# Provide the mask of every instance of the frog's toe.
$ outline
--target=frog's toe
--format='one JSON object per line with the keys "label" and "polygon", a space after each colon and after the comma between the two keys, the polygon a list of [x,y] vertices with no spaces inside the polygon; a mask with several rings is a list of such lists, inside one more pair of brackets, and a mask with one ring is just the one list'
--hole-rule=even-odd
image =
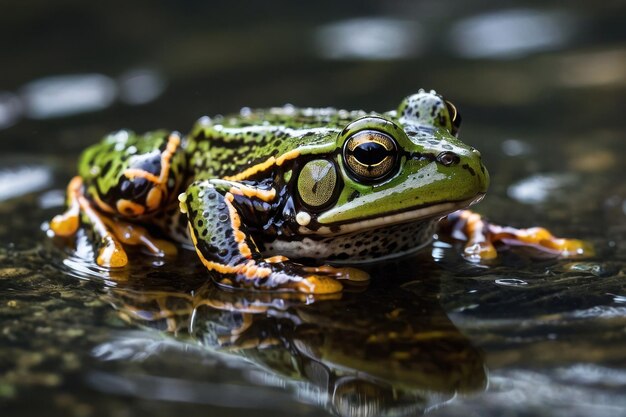
{"label": "frog's toe", "polygon": [[74,212],[72,209],[68,209],[65,213],[55,216],[50,222],[50,230],[53,232],[55,236],[66,237],[73,236],[77,232],[79,225],[79,217],[78,212]]}
{"label": "frog's toe", "polygon": [[327,276],[311,275],[299,281],[295,281],[293,284],[293,288],[298,292],[317,295],[338,293],[342,291],[343,285],[336,279]]}
{"label": "frog's toe", "polygon": [[560,256],[565,258],[589,256],[595,256],[595,251],[593,246],[591,243],[576,239],[556,239],[552,244],[557,246],[557,248],[560,252]]}
{"label": "frog's toe", "polygon": [[123,244],[130,245],[143,245],[152,255],[160,257],[169,256],[175,256],[177,253],[177,247],[171,242],[153,237],[146,228],[139,225],[119,220],[113,220],[105,217],[103,220],[106,225]]}
{"label": "frog's toe", "polygon": [[66,237],[73,236],[77,231],[79,227],[80,205],[77,197],[80,195],[83,183],[81,176],[75,176],[68,184],[67,189],[68,209],[62,214],[55,216],[51,221],[49,226],[51,231],[57,236]]}
{"label": "frog's toe", "polygon": [[219,286],[231,289],[245,289],[257,291],[282,293],[287,292],[293,292],[316,295],[338,293],[342,292],[343,286],[336,277],[322,271],[314,272],[315,268],[308,269],[297,264],[287,263],[268,264],[264,263],[257,264],[251,262],[241,267],[233,267],[233,273],[219,274],[213,278]]}
{"label": "frog's toe", "polygon": [[536,243],[539,249],[556,254],[560,257],[565,258],[573,258],[587,256],[593,256],[594,250],[591,244],[582,240],[574,239],[557,238],[552,236],[553,237],[538,240]]}
{"label": "frog's toe", "polygon": [[344,280],[353,283],[361,283],[369,281],[370,277],[368,273],[360,269],[351,267],[335,267],[328,265],[321,265],[323,266],[311,267],[303,267],[304,271],[318,275],[322,275],[333,278],[337,280]]}
{"label": "frog's toe", "polygon": [[105,237],[102,241],[102,245],[98,252],[98,255],[96,261],[99,266],[110,268],[120,268],[126,266],[128,262],[128,258],[127,255],[119,241],[111,237]]}
{"label": "frog's toe", "polygon": [[518,229],[509,227],[491,226],[494,240],[499,240],[510,246],[527,246],[548,254],[564,258],[570,258],[588,256],[592,256],[594,252],[592,245],[582,240],[561,238],[556,237],[547,229],[540,227],[536,227],[524,229]]}

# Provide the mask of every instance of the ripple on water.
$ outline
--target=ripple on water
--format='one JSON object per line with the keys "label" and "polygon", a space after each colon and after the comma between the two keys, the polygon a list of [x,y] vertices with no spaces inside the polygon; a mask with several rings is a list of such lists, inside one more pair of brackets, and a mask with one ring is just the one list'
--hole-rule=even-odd
{"label": "ripple on water", "polygon": [[502,286],[509,287],[526,287],[528,284],[528,282],[521,279],[513,278],[501,278],[494,280],[495,284]]}
{"label": "ripple on water", "polygon": [[95,261],[95,254],[92,245],[83,229],[79,229],[75,238],[75,242],[71,245],[60,245],[52,239],[47,239],[43,255],[48,259],[50,265],[68,275],[79,279],[103,281],[105,285],[116,286],[118,282],[127,280],[128,272],[124,269],[114,270],[99,266]]}

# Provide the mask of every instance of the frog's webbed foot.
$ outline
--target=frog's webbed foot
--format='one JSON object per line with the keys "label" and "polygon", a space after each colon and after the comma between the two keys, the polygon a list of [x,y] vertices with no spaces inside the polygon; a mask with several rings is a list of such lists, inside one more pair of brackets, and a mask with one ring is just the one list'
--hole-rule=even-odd
{"label": "frog's webbed foot", "polygon": [[463,254],[466,259],[473,262],[487,261],[497,257],[496,245],[500,244],[512,247],[525,247],[534,249],[545,255],[567,258],[587,256],[593,253],[593,248],[587,243],[581,240],[560,238],[556,237],[545,228],[537,227],[522,229],[497,225],[489,223],[480,215],[469,210],[461,210],[449,215],[447,219],[448,225],[451,229],[451,236],[456,239],[466,241]]}
{"label": "frog's webbed foot", "polygon": [[326,294],[340,292],[343,287],[339,279],[366,279],[367,274],[352,268],[336,268],[325,266],[316,268],[306,267],[281,256],[263,258],[242,218],[243,214],[235,198],[250,203],[248,207],[261,207],[271,205],[277,195],[274,189],[265,189],[235,182],[215,179],[194,182],[179,198],[181,202],[181,211],[187,213],[191,238],[199,257],[208,270],[216,272],[220,275],[215,279],[219,285],[234,288],[245,288],[263,291],[291,291],[314,294]]}
{"label": "frog's webbed foot", "polygon": [[111,217],[98,211],[84,195],[83,179],[79,176],[75,176],[70,182],[67,189],[68,208],[65,213],[55,216],[50,223],[50,229],[56,236],[65,237],[71,237],[77,232],[81,222],[81,215],[86,225],[92,229],[98,240],[98,254],[96,260],[97,264],[104,267],[116,268],[125,266],[128,262],[128,258],[122,244],[133,245],[141,245],[148,249],[154,256],[176,255],[176,247],[170,242],[152,237],[144,227]]}

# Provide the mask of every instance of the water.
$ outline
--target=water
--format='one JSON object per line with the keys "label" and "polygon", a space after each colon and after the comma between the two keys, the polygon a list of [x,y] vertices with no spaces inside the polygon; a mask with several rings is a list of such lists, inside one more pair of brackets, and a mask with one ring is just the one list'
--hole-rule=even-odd
{"label": "water", "polygon": [[[510,2],[506,8],[484,2],[318,2],[311,11],[290,2],[246,6],[135,2],[119,10],[111,6],[60,1],[21,8],[9,1],[0,6],[0,46],[4,56],[0,84],[0,406],[3,415],[97,416],[238,415],[342,416],[412,415],[455,416],[626,416],[626,280],[626,189],[624,181],[624,96],[626,85],[626,47],[623,25],[626,9],[620,2],[578,3],[565,9],[557,3]],[[206,275],[191,252],[166,263],[131,252],[136,262],[126,270],[112,274],[88,262],[90,249],[84,234],[77,238],[79,255],[46,238],[42,225],[62,209],[64,186],[73,173],[79,151],[109,131],[123,127],[145,130],[161,127],[186,131],[199,116],[283,104],[388,110],[419,87],[434,88],[453,100],[463,115],[462,139],[480,149],[493,179],[490,193],[477,209],[496,222],[517,226],[543,225],[560,235],[585,239],[595,244],[596,256],[581,260],[530,260],[525,253],[506,252],[498,263],[486,266],[468,264],[445,241],[402,261],[372,267],[372,285],[329,298],[256,296],[218,291],[206,282]]]}

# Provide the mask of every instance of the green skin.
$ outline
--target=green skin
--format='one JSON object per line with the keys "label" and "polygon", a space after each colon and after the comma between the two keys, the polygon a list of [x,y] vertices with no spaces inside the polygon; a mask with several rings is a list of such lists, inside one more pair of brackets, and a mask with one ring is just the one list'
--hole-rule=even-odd
{"label": "green skin", "polygon": [[[489,178],[479,152],[456,138],[460,120],[453,106],[436,93],[421,91],[402,100],[397,110],[381,114],[330,109],[301,109],[286,107],[255,111],[243,109],[240,115],[200,119],[172,155],[165,195],[157,207],[149,207],[146,196],[153,185],[143,178],[130,178],[124,174],[128,169],[141,170],[158,176],[168,139],[168,132],[156,131],[140,136],[128,131],[114,133],[84,152],[79,163],[79,173],[84,182],[84,195],[96,206],[97,200],[113,208],[121,198],[145,207],[141,214],[117,211],[112,216],[160,226],[174,239],[185,241],[187,220],[198,253],[206,266],[221,273],[220,282],[230,285],[266,289],[283,289],[310,276],[305,267],[290,260],[264,261],[265,242],[317,240],[357,234],[366,230],[374,234],[395,223],[414,224],[432,222],[479,200],[488,188]],[[241,271],[241,266],[251,262],[263,271],[254,277]],[[348,149],[360,132],[363,140],[354,152]],[[372,140],[381,137],[387,145],[371,145]],[[181,216],[177,209],[179,193],[180,210],[188,216]]]}

